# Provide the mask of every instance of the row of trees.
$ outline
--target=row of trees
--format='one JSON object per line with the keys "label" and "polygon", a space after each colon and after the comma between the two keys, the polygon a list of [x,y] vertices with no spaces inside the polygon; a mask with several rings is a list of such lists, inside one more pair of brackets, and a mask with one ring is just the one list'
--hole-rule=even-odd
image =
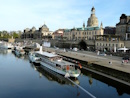
{"label": "row of trees", "polygon": [[0,31],[0,38],[13,38],[11,37],[16,38],[20,38],[22,32],[20,31],[16,32],[16,31],[9,32],[5,31]]}

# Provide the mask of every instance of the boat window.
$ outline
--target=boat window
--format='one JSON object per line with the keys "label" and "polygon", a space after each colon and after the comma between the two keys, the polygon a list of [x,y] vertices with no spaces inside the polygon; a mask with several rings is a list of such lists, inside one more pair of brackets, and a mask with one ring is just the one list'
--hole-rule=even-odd
{"label": "boat window", "polygon": [[38,54],[35,54],[36,57],[39,57]]}
{"label": "boat window", "polygon": [[60,65],[56,64],[56,67],[62,67]]}

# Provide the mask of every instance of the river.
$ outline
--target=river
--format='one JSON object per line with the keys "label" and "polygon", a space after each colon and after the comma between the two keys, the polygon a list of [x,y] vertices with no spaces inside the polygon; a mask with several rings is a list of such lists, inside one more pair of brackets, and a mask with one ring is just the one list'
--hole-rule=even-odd
{"label": "river", "polygon": [[[48,71],[42,67],[31,64],[28,59],[28,56],[20,57],[20,58],[14,55],[11,51],[12,50],[0,50],[0,98],[91,98],[90,96],[75,85],[61,75]],[[111,80],[93,73],[82,69],[81,71],[81,75],[76,79],[72,79],[75,83],[79,85],[89,92],[97,98],[130,98],[130,88],[124,85]]]}

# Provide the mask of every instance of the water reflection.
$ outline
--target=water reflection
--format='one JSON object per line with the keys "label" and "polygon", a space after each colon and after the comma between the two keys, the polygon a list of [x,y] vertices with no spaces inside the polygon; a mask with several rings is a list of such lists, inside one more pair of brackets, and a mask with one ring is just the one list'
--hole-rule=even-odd
{"label": "water reflection", "polygon": [[[65,84],[74,86],[74,84],[72,83],[63,76],[57,73],[55,73],[55,72],[48,69],[40,65],[41,66],[34,65],[36,64],[31,63],[31,67],[35,70],[39,72],[39,78],[42,78],[44,75],[45,77],[46,78],[50,81],[55,81],[61,84],[62,85],[64,85]],[[71,78],[75,83],[79,84],[79,80],[77,78],[73,79],[75,78]]]}
{"label": "water reflection", "polygon": [[89,74],[88,76],[89,80],[89,84],[92,85],[93,81],[92,74]]}
{"label": "water reflection", "polygon": [[0,49],[0,54],[6,55],[7,53],[11,53],[13,51],[9,49]]}
{"label": "water reflection", "polygon": [[15,52],[12,52],[16,58],[24,59],[24,60],[28,61],[28,55],[16,55]]}
{"label": "water reflection", "polygon": [[99,75],[91,72],[89,71],[85,72],[87,71],[83,69],[80,71],[89,78],[89,81],[88,81],[91,86],[93,83],[93,79],[99,80],[100,81],[108,85],[108,86],[112,86],[112,87],[116,88],[116,90],[119,96],[121,96],[125,93],[130,94],[130,87],[126,85],[122,84],[118,82],[107,78]]}

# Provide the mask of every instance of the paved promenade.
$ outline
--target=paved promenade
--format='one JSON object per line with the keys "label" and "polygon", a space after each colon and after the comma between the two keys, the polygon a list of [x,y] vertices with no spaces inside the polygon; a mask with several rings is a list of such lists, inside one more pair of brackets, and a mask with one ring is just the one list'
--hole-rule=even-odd
{"label": "paved promenade", "polygon": [[[106,55],[108,56],[100,56],[96,55],[96,53],[84,51],[80,51],[76,52],[71,51],[65,52],[61,49],[57,49],[57,50],[53,48],[44,48],[44,50],[48,51],[52,51],[58,53],[58,54],[73,58],[85,61],[96,64],[106,67],[118,70],[123,72],[130,73],[130,60],[129,63],[123,63],[122,65],[122,58],[120,57],[112,56]],[[112,62],[112,64],[108,63],[111,62]]]}

